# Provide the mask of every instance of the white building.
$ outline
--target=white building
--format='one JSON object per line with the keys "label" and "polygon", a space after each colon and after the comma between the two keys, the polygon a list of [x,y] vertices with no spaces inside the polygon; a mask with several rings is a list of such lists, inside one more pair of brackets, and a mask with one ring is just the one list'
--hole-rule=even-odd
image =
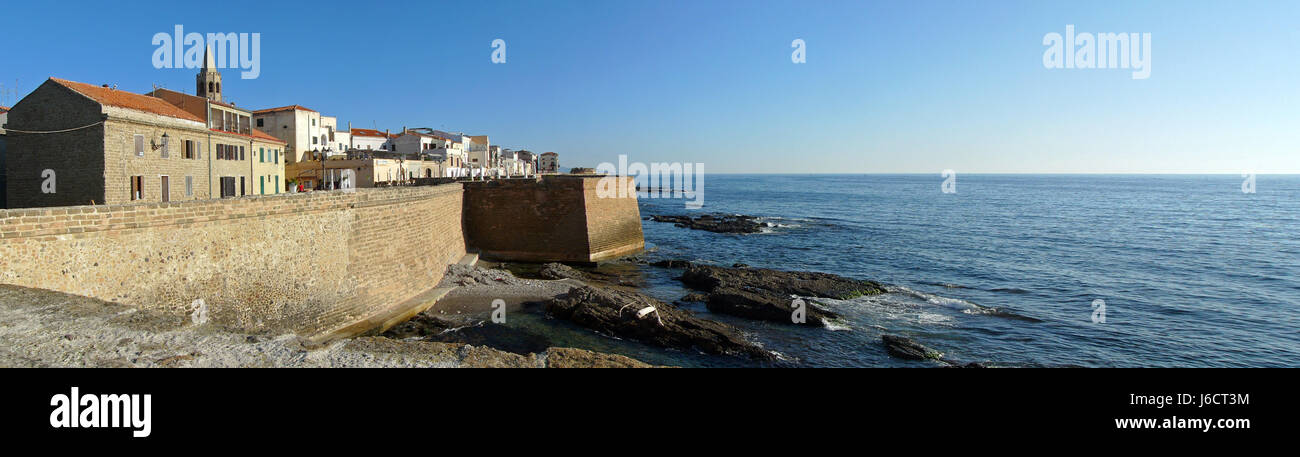
{"label": "white building", "polygon": [[299,105],[292,105],[283,107],[258,110],[253,112],[254,127],[288,143],[285,153],[286,165],[306,160],[312,160],[316,153],[323,153],[327,156],[341,155],[347,151],[350,140],[348,133],[338,131],[336,117],[323,115],[318,112]]}
{"label": "white building", "polygon": [[386,131],[381,131],[370,129],[354,128],[350,128],[351,145],[350,150],[392,151],[394,146],[393,141],[395,137]]}

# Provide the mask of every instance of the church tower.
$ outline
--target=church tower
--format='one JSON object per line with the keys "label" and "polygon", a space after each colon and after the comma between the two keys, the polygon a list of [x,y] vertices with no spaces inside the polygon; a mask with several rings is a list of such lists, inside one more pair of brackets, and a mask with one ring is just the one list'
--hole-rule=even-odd
{"label": "church tower", "polygon": [[222,102],[221,89],[221,75],[217,70],[211,47],[209,44],[205,50],[203,66],[200,71],[196,76],[196,95],[200,97],[205,97],[212,101]]}

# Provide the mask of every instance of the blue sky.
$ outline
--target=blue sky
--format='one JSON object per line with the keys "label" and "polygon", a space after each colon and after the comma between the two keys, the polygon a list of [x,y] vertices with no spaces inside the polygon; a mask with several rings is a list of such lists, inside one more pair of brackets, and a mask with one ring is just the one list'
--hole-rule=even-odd
{"label": "blue sky", "polygon": [[[1049,2],[1045,1],[787,2],[661,2],[623,0],[599,2],[197,2],[125,2],[108,9],[97,3],[7,2],[0,23],[6,39],[0,83],[25,93],[50,76],[144,92],[154,84],[192,93],[194,69],[154,69],[152,36],[182,24],[187,32],[261,32],[261,76],[242,81],[234,69],[223,70],[226,96],[246,109],[301,104],[358,127],[398,129],[419,126],[490,135],[494,145],[560,153],[562,166],[594,166],[626,153],[633,162],[703,162],[708,172],[827,173],[1049,172],[1300,173],[1300,26],[1297,2]],[[1137,81],[1124,69],[1046,69],[1042,63],[1044,34],[1063,33],[1069,23],[1079,32],[1151,33],[1151,76]],[[806,41],[807,63],[791,63],[792,39]],[[506,64],[491,63],[492,40],[506,40]]]}

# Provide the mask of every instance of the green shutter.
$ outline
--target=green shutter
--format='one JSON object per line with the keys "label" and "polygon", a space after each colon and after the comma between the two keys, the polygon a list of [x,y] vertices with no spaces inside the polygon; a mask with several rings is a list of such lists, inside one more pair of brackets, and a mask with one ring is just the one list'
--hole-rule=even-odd
{"label": "green shutter", "polygon": [[265,195],[265,176],[259,176],[259,190],[260,194]]}

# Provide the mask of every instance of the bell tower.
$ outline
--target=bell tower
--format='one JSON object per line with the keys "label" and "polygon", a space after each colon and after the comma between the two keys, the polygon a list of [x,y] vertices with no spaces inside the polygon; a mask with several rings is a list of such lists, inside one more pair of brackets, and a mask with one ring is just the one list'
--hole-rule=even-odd
{"label": "bell tower", "polygon": [[221,87],[221,75],[217,70],[211,47],[209,44],[205,50],[203,66],[200,71],[196,76],[196,95],[202,97],[218,102],[222,102]]}

